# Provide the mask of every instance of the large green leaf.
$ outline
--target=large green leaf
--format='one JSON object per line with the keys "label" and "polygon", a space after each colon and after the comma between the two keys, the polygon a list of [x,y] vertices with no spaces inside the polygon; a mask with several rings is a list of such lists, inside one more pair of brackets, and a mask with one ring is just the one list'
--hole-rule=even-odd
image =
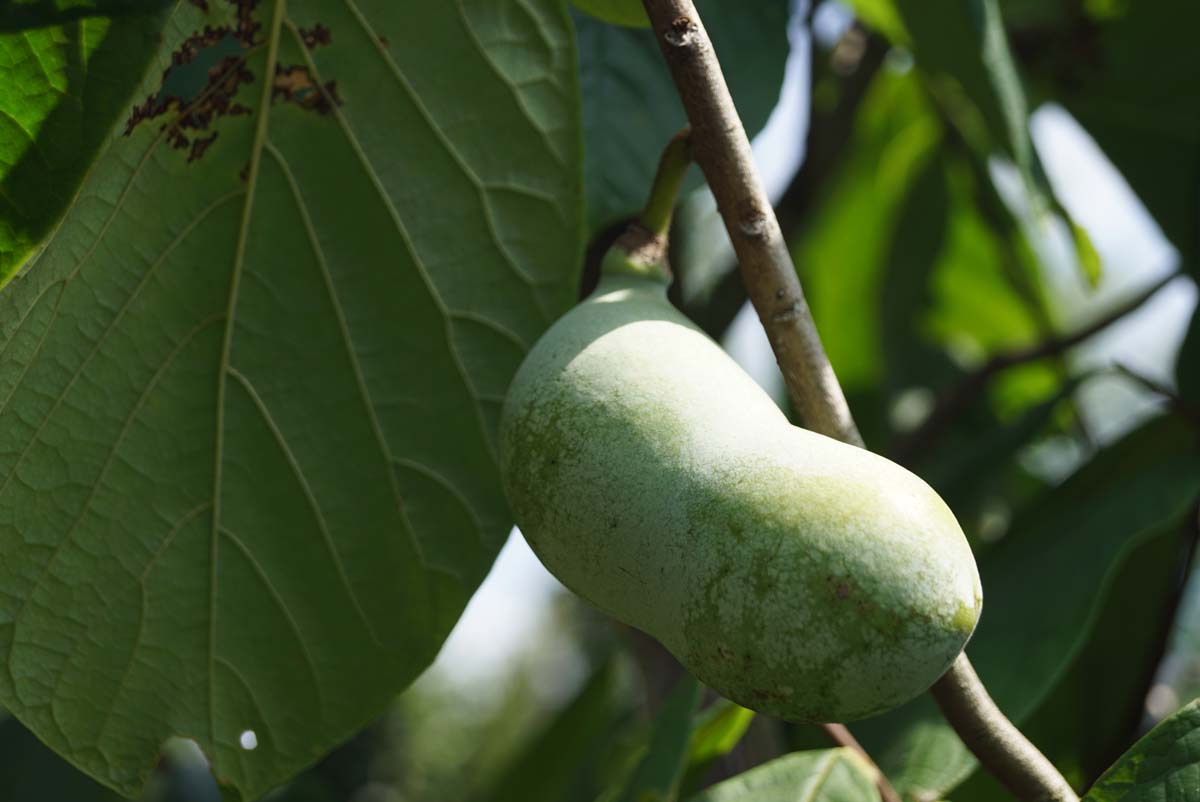
{"label": "large green leaf", "polygon": [[1136,744],[1107,771],[1087,793],[1083,802],[1195,802],[1200,799],[1200,699],[1186,706],[1162,722]]}
{"label": "large green leaf", "polygon": [[[646,198],[663,146],[687,120],[652,30],[617,27],[582,14],[575,14],[583,106],[586,187],[589,224],[593,232],[640,209]],[[751,136],[761,129],[778,99],[789,47],[787,35],[788,1],[766,0],[747,5],[711,0],[698,0],[697,8],[711,37],[744,127]],[[693,171],[687,186],[696,186],[699,171]]]}
{"label": "large green leaf", "polygon": [[503,393],[525,350],[573,298],[581,246],[581,185],[575,56],[566,12],[556,0],[479,0],[411,6],[384,0],[212,0],[177,4],[133,110],[92,168],[76,200],[35,263],[0,294],[0,659],[0,700],[40,737],[102,783],[135,795],[168,735],[194,737],[231,795],[253,798],[298,771],[365,723],[428,664],[492,560],[510,525],[494,462],[494,432]]}
{"label": "large green leaf", "polygon": [[778,758],[716,785],[691,798],[688,802],[793,802],[800,799],[806,802],[878,802],[879,798],[871,768],[852,750],[841,748],[794,753]]}
{"label": "large green leaf", "polygon": [[[1174,418],[1161,418],[1148,423],[1099,455],[1015,521],[1012,534],[986,555],[980,566],[985,598],[983,618],[967,651],[985,684],[1002,709],[1019,724],[1032,713],[1069,668],[1092,629],[1106,591],[1123,561],[1141,544],[1183,520],[1200,490],[1200,459],[1194,431]],[[935,798],[948,792],[973,770],[975,761],[927,697],[855,727],[860,738],[900,792]]]}
{"label": "large green leaf", "polygon": [[164,17],[162,0],[131,6],[129,2],[74,5],[66,9],[40,4],[0,5],[0,164],[0,288],[13,277],[70,203],[84,174],[141,77],[157,45]]}

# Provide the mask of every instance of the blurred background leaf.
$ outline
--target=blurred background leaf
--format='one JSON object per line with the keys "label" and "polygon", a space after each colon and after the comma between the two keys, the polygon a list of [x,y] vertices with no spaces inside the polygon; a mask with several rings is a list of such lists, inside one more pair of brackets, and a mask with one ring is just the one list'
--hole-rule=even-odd
{"label": "blurred background leaf", "polygon": [[1040,96],[1061,103],[1083,125],[1125,177],[1173,245],[1180,250],[1184,268],[1200,276],[1200,190],[1200,63],[1190,55],[1191,34],[1200,24],[1200,8],[1193,3],[1153,2],[1080,2],[1057,0],[1043,4],[1047,18],[1024,19],[1012,32],[1016,50]]}
{"label": "blurred background leaf", "polygon": [[631,27],[646,28],[650,24],[641,0],[571,0],[574,5],[588,14],[606,22]]}
{"label": "blurred background leaf", "polygon": [[689,761],[694,716],[700,697],[700,686],[693,677],[685,674],[664,702],[654,721],[644,754],[618,794],[611,798],[616,802],[671,802],[676,799],[680,781]]}

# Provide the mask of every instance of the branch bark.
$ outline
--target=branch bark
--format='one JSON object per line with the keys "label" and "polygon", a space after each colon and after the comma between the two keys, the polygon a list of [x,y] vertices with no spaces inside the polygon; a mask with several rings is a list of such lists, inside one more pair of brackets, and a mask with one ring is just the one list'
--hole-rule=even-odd
{"label": "branch bark", "polygon": [[[784,376],[797,412],[807,428],[855,445],[864,445],[817,333],[781,231],[753,163],[749,141],[734,106],[709,37],[691,0],[642,0],[692,127],[692,153],[710,185],[737,255],[742,276]],[[1077,797],[1063,778],[991,701],[964,653],[932,690],[948,721],[985,767],[1028,802],[1077,802]]]}
{"label": "branch bark", "polygon": [[1003,714],[990,696],[964,653],[960,655],[948,671],[931,689],[931,695],[966,746],[995,777],[1019,799],[1028,802],[1078,802],[1078,796],[1054,766]]}
{"label": "branch bark", "polygon": [[847,442],[863,444],[818,335],[779,226],[753,162],[749,141],[736,111],[710,41],[692,3],[687,0],[643,0],[692,127],[692,155],[709,182],[732,242],[748,294],[763,324],[801,421],[810,429]]}

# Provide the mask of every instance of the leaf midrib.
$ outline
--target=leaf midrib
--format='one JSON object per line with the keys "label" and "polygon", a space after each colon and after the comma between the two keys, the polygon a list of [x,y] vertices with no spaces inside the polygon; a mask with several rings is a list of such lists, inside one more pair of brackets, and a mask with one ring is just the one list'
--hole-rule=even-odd
{"label": "leaf midrib", "polygon": [[[235,314],[254,204],[263,148],[269,126],[273,82],[268,75],[264,79],[252,145],[242,219],[239,228],[226,312],[226,323],[218,369],[215,412],[213,500],[210,551],[208,694],[209,740],[214,753],[211,757],[214,761],[217,738],[215,720],[215,684],[217,573],[220,535],[222,527],[222,503],[225,399],[236,318]],[[266,68],[269,73],[277,62],[280,31],[286,9],[286,0],[276,0],[267,43]]]}

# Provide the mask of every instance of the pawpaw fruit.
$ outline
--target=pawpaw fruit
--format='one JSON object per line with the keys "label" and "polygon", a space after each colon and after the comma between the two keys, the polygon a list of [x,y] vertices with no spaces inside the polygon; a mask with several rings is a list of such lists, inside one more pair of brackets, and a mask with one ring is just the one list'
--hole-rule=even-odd
{"label": "pawpaw fruit", "polygon": [[935,491],[912,473],[883,457],[792,425],[773,402],[729,356],[667,301],[665,281],[658,275],[612,269],[612,251],[596,292],[554,324],[532,348],[513,379],[501,416],[499,450],[503,483],[517,523],[536,555],[563,584],[612,616],[657,638],[695,677],[742,706],[794,721],[850,721],[886,711],[920,694],[940,677],[968,642],[981,610],[982,592],[973,554],[954,516]]}

